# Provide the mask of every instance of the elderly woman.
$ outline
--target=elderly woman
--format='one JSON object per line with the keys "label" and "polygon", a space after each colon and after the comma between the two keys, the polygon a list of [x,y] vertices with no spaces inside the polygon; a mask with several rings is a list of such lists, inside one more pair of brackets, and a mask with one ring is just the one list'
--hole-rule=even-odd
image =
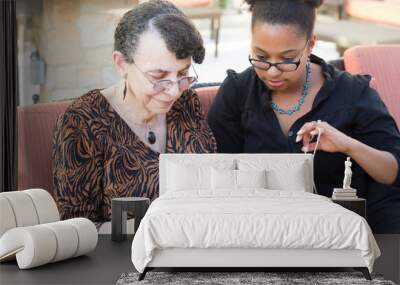
{"label": "elderly woman", "polygon": [[120,21],[115,32],[114,51],[111,58],[122,79],[116,85],[103,89],[92,90],[75,101],[59,119],[56,125],[53,144],[54,176],[54,187],[56,199],[63,219],[75,217],[86,217],[99,224],[111,218],[111,199],[115,197],[147,197],[153,200],[158,196],[158,158],[160,153],[203,153],[216,151],[216,143],[201,110],[199,98],[190,87],[197,78],[191,62],[202,63],[205,53],[201,36],[186,16],[171,3],[159,0],[144,3],[127,12]]}

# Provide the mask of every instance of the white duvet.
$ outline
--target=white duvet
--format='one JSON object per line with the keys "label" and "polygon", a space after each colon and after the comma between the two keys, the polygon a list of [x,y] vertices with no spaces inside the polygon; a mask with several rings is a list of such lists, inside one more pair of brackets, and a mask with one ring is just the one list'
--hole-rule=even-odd
{"label": "white duvet", "polygon": [[187,191],[166,193],[154,201],[149,208],[139,227],[132,244],[132,261],[136,269],[141,273],[152,259],[154,250],[169,248],[267,248],[280,249],[284,248],[295,249],[359,249],[367,267],[372,271],[374,261],[380,254],[379,248],[365,219],[354,213],[334,203],[325,197],[304,192],[282,191],[274,191],[262,189],[239,190],[241,191],[210,193],[194,191]]}

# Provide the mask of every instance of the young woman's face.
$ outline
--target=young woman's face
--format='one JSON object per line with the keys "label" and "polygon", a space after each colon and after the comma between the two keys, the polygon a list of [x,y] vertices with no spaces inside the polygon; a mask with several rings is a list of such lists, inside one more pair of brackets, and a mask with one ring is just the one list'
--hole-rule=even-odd
{"label": "young woman's face", "polygon": [[[173,104],[182,94],[187,86],[183,80],[176,82],[189,74],[189,70],[191,66],[191,58],[177,59],[175,54],[169,51],[164,41],[159,33],[155,31],[149,31],[141,35],[137,48],[133,57],[134,63],[126,65],[128,94],[135,96],[138,101],[150,112],[156,114],[160,114],[167,113],[171,108]],[[168,85],[165,81],[154,85],[154,83],[161,80],[170,80],[174,83]]]}
{"label": "young woman's face", "polygon": [[301,61],[296,70],[292,71],[283,71],[274,66],[266,70],[254,68],[258,76],[272,91],[285,91],[290,90],[299,84],[299,82],[304,82],[305,67],[315,41],[314,37],[308,41],[306,35],[301,34],[296,26],[290,25],[282,25],[259,22],[254,25],[252,33],[251,53],[250,57],[255,59],[272,63],[276,63],[283,62],[288,63]]}

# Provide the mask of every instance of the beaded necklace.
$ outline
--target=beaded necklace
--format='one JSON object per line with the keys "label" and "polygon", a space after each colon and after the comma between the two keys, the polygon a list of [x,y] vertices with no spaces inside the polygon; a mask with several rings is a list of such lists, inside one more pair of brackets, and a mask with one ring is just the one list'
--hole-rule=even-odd
{"label": "beaded necklace", "polygon": [[[156,135],[154,131],[152,129],[150,124],[148,123],[146,123],[147,131],[146,135],[146,139],[151,145],[155,144],[156,140]],[[123,94],[123,100],[125,100],[127,91],[126,82],[124,87]],[[134,123],[138,125],[143,125],[143,123]]]}
{"label": "beaded necklace", "polygon": [[308,59],[306,66],[306,79],[303,86],[303,91],[301,96],[299,99],[297,104],[290,109],[286,110],[283,109],[279,107],[276,103],[271,101],[271,105],[272,109],[276,111],[280,114],[283,114],[291,116],[294,113],[300,110],[305,101],[305,97],[307,96],[311,78],[311,64],[309,60]]}

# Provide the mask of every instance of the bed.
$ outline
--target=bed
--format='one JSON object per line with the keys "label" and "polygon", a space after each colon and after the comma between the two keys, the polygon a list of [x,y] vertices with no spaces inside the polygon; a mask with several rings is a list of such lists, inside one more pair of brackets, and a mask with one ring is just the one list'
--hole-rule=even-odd
{"label": "bed", "polygon": [[361,270],[366,278],[370,280],[374,261],[380,254],[379,248],[365,219],[333,202],[328,198],[313,193],[313,160],[311,155],[301,154],[161,154],[160,159],[160,196],[151,204],[136,233],[132,245],[132,262],[140,274],[140,280],[145,277],[146,272],[154,268],[191,267],[234,267],[238,268],[271,267],[351,267]]}

